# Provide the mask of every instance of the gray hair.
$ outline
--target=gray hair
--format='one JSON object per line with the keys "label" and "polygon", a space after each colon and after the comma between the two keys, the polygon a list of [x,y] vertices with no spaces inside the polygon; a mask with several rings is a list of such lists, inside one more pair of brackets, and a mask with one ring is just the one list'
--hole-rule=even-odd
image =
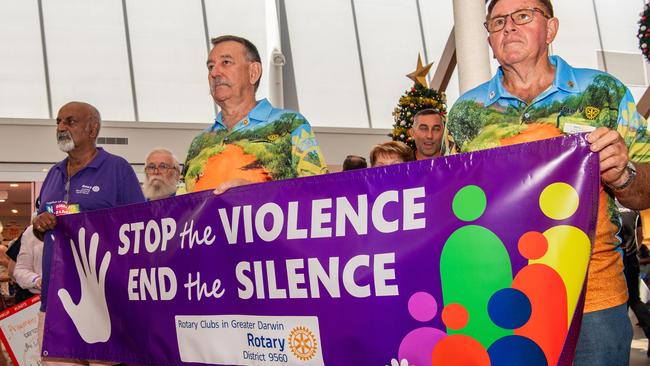
{"label": "gray hair", "polygon": [[180,173],[180,165],[178,160],[171,150],[168,149],[163,147],[159,147],[150,151],[147,155],[145,159],[145,163],[153,154],[160,153],[165,154],[171,156],[171,157],[173,161],[174,168]]}
{"label": "gray hair", "polygon": [[[229,41],[235,42],[243,45],[246,51],[246,59],[250,62],[256,62],[261,64],[261,58],[258,50],[256,46],[250,41],[242,37],[233,35],[223,35],[218,37],[211,39],[211,43],[213,47],[221,43]],[[260,76],[255,85],[255,91],[257,91],[262,77],[262,73],[260,71]]]}
{"label": "gray hair", "polygon": [[[547,13],[543,15],[547,15],[553,18],[554,16],[554,10],[552,4],[550,0],[537,0],[539,4],[546,12]],[[492,11],[495,6],[499,1],[500,0],[491,0],[491,1],[488,6],[487,18],[489,19],[492,15]]]}

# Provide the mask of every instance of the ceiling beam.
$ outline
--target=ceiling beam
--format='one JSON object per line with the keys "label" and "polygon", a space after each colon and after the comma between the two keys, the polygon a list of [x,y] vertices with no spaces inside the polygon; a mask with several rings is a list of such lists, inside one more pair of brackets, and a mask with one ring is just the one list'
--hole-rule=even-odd
{"label": "ceiling beam", "polygon": [[650,114],[650,87],[648,87],[638,102],[637,107],[638,113],[642,115],[643,117],[647,119]]}
{"label": "ceiling beam", "polygon": [[447,89],[449,82],[457,64],[456,55],[455,36],[454,27],[452,27],[447,41],[431,82],[431,88],[443,92]]}

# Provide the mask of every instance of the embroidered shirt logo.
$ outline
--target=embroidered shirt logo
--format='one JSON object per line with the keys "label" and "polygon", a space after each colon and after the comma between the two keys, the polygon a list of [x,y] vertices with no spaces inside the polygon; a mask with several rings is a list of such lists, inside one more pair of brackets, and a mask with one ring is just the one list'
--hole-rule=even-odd
{"label": "embroidered shirt logo", "polygon": [[91,191],[94,192],[99,192],[101,187],[97,186],[82,185],[81,188],[75,190],[76,195],[77,194],[81,194],[88,195]]}
{"label": "embroidered shirt logo", "polygon": [[595,120],[598,116],[599,115],[601,110],[598,108],[591,106],[587,106],[585,109],[585,117],[590,120]]}

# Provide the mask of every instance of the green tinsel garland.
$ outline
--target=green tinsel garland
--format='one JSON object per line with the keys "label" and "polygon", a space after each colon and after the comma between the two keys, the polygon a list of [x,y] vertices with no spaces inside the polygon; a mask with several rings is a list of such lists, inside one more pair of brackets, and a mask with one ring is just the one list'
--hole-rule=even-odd
{"label": "green tinsel garland", "polygon": [[639,21],[639,28],[637,36],[639,39],[639,46],[644,55],[649,62],[650,60],[650,5],[646,4],[643,11],[640,15],[641,17]]}

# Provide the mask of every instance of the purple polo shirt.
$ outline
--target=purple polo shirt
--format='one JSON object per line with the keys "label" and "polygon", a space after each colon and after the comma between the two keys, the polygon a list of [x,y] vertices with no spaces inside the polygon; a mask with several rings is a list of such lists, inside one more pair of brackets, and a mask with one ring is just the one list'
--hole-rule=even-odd
{"label": "purple polo shirt", "polygon": [[[136,175],[129,163],[123,158],[109,153],[98,147],[98,152],[94,159],[85,167],[69,178],[69,187],[66,191],[67,179],[67,158],[53,166],[48,173],[41,189],[39,214],[46,211],[48,205],[64,201],[67,196],[67,204],[78,204],[81,212],[114,207],[134,203],[145,202],[144,197]],[[45,233],[43,255],[43,264],[41,304],[41,311],[46,311],[50,271],[54,240],[54,234],[52,230]]]}

